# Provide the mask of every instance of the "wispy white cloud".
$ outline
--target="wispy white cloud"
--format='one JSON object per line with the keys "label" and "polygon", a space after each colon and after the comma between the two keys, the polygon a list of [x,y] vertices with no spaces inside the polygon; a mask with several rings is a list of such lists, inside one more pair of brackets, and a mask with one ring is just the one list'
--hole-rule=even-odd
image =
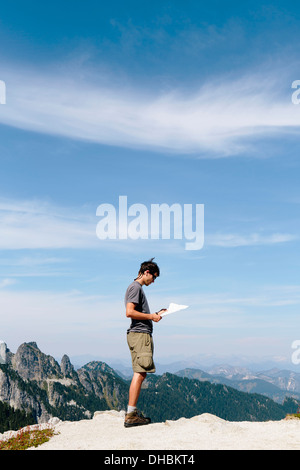
{"label": "wispy white cloud", "polygon": [[139,89],[111,81],[103,81],[101,76],[83,80],[79,71],[72,70],[69,77],[57,67],[57,74],[36,71],[6,70],[7,104],[1,107],[0,122],[7,125],[27,130],[110,145],[188,153],[211,152],[216,156],[224,156],[244,151],[252,137],[271,136],[276,132],[298,132],[300,121],[298,107],[292,104],[290,96],[281,97],[277,87],[274,70],[265,75],[254,74],[218,79],[212,78],[197,90],[189,93],[178,89],[165,92]]}
{"label": "wispy white cloud", "polygon": [[5,279],[0,280],[0,289],[2,289],[12,285],[15,284],[16,281],[13,279],[9,278],[5,278]]}
{"label": "wispy white cloud", "polygon": [[1,258],[1,265],[4,266],[32,268],[42,266],[51,266],[69,261],[69,258],[57,257],[50,257],[37,255],[35,256],[22,256],[18,258],[14,259],[10,258]]}
{"label": "wispy white cloud", "polygon": [[96,245],[95,225],[91,221],[89,215],[82,212],[78,215],[70,208],[59,208],[42,201],[29,201],[7,200],[0,200],[0,249],[20,249],[69,248],[92,247]]}
{"label": "wispy white cloud", "polygon": [[236,233],[225,233],[221,234],[212,234],[206,236],[206,242],[208,246],[231,247],[253,246],[260,245],[270,245],[287,242],[293,241],[299,239],[296,235],[285,233],[276,233],[267,235],[256,233],[249,234],[243,235]]}

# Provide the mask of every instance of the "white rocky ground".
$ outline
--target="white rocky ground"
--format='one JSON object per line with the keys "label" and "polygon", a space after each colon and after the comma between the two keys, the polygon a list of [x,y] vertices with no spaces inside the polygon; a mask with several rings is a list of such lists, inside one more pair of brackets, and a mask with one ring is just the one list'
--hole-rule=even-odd
{"label": "white rocky ground", "polygon": [[[258,450],[300,450],[300,420],[295,419],[263,422],[229,422],[210,414],[204,414],[188,419],[182,418],[175,421],[168,421],[161,423],[154,423],[146,426],[130,428],[124,428],[124,412],[107,411],[103,412],[96,412],[92,420],[83,420],[75,422],[63,421],[53,418],[50,422],[54,427],[57,434],[46,443],[40,446],[35,450],[203,450],[225,450],[229,449]],[[0,436],[0,440],[13,434],[13,432],[7,432]]]}

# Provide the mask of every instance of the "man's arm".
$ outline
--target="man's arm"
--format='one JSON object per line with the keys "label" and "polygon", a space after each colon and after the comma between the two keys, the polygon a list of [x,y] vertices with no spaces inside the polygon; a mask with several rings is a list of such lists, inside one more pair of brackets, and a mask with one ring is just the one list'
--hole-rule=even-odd
{"label": "man's arm", "polygon": [[158,313],[151,314],[145,313],[140,312],[136,310],[136,306],[137,304],[130,302],[128,302],[126,306],[126,316],[133,319],[138,320],[151,320],[155,322],[159,322],[162,318]]}

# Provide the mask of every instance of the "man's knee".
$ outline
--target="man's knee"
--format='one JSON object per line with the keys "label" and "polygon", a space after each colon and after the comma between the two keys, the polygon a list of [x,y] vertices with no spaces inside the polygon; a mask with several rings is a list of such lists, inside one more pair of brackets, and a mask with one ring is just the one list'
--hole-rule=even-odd
{"label": "man's knee", "polygon": [[141,382],[143,382],[145,380],[147,373],[145,372],[135,372],[137,379]]}

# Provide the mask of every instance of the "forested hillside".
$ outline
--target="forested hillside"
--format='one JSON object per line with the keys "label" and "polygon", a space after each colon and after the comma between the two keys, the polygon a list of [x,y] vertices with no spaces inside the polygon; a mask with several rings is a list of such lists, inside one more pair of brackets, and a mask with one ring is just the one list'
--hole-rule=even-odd
{"label": "forested hillside", "polygon": [[[204,413],[210,413],[227,420],[232,421],[240,421],[244,420],[253,421],[278,420],[284,418],[287,412],[286,407],[275,402],[269,398],[258,394],[249,394],[224,385],[218,385],[207,382],[201,382],[195,379],[182,378],[172,374],[167,373],[162,376],[155,376],[147,378],[147,389],[143,390],[139,400],[141,409],[155,421],[163,421],[167,419],[178,419],[182,417],[189,418],[196,415]],[[291,400],[288,407],[290,412],[295,412],[298,405]]]}

